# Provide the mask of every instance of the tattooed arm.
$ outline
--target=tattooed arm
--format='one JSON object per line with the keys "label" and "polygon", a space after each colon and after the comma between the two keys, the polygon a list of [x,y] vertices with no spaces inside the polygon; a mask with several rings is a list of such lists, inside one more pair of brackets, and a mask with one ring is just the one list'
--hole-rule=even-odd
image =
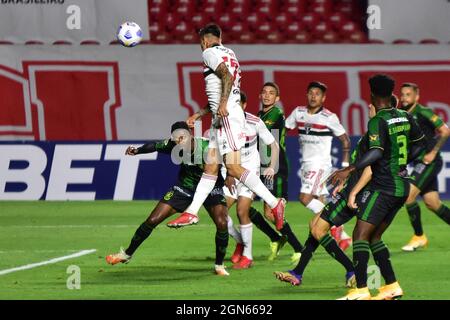
{"label": "tattooed arm", "polygon": [[228,99],[232,88],[233,82],[233,77],[226,66],[224,62],[223,62],[216,68],[215,73],[221,80],[222,85],[221,96],[219,104],[219,106],[217,114],[221,117],[223,117],[228,115],[227,106]]}

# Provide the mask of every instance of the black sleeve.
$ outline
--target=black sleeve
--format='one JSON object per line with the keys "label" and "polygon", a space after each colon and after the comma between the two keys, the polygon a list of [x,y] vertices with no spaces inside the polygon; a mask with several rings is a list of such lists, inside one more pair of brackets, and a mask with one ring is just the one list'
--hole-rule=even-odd
{"label": "black sleeve", "polygon": [[170,153],[174,147],[175,143],[169,139],[153,142],[149,142],[138,148],[136,154],[140,154],[151,153],[157,151],[163,153]]}
{"label": "black sleeve", "polygon": [[383,154],[383,150],[379,148],[372,148],[362,156],[362,157],[358,162],[354,164],[355,169],[358,170],[362,169],[374,163],[378,160],[382,158]]}

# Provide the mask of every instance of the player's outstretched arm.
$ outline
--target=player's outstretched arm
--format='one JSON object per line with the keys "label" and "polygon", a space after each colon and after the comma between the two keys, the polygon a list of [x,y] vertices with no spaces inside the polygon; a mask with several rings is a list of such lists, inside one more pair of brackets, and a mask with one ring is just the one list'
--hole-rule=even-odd
{"label": "player's outstretched arm", "polygon": [[134,146],[129,146],[126,150],[125,154],[128,155],[134,156],[134,155],[150,153],[158,151],[158,152],[169,153],[170,153],[173,148],[175,144],[174,142],[169,139],[160,141],[153,142],[149,142],[145,144],[138,148],[132,147]]}
{"label": "player's outstretched arm", "polygon": [[221,96],[219,104],[219,107],[217,112],[220,117],[224,117],[228,115],[227,106],[228,99],[232,88],[234,79],[224,62],[221,62],[215,71],[215,73],[221,80],[222,89],[221,90]]}
{"label": "player's outstretched arm", "polygon": [[195,121],[196,121],[205,115],[211,112],[211,110],[209,104],[204,108],[196,112],[187,119],[186,122],[190,128],[193,128],[194,126]]}

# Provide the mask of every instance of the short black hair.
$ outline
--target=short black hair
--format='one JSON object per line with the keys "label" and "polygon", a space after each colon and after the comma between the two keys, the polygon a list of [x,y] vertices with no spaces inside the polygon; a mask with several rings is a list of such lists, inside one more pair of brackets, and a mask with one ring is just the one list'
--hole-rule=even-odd
{"label": "short black hair", "polygon": [[265,84],[264,82],[263,88],[267,86],[273,87],[276,91],[276,95],[279,96],[280,96],[280,89],[278,85],[276,83],[272,82],[266,82]]}
{"label": "short black hair", "polygon": [[395,85],[395,80],[389,76],[385,74],[377,74],[369,78],[369,83],[371,91],[371,93],[375,96],[383,98],[390,98],[392,95]]}
{"label": "short black hair", "polygon": [[222,32],[221,28],[216,24],[212,23],[211,23],[209,24],[208,24],[203,28],[199,31],[199,34],[200,38],[204,37],[205,35],[210,34],[216,37],[221,38]]}
{"label": "short black hair", "polygon": [[184,121],[180,121],[173,123],[171,129],[171,133],[179,129],[184,129],[190,131],[188,124]]}
{"label": "short black hair", "polygon": [[318,88],[324,93],[326,93],[327,89],[327,87],[324,83],[317,81],[313,81],[309,83],[307,88],[307,92],[312,88]]}
{"label": "short black hair", "polygon": [[402,88],[406,87],[411,88],[416,92],[420,91],[419,90],[419,86],[417,84],[410,82],[406,82],[402,84],[401,87]]}
{"label": "short black hair", "polygon": [[241,90],[240,93],[240,99],[241,103],[246,103],[247,101],[247,96],[245,92]]}

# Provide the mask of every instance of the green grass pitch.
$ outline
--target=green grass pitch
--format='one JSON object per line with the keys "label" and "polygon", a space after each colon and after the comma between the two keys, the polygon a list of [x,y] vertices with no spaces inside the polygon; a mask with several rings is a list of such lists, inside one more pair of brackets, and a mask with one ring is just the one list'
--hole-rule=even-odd
{"label": "green grass pitch", "polygon": [[[15,202],[5,201],[0,203],[0,271],[68,255],[86,249],[97,249],[95,253],[31,269],[0,275],[0,299],[168,299],[172,300],[191,299],[335,299],[346,293],[344,286],[344,269],[328,256],[320,246],[305,273],[302,286],[294,287],[276,280],[272,272],[290,270],[290,257],[292,250],[287,244],[275,262],[267,262],[269,240],[258,230],[254,228],[254,266],[247,270],[230,270],[230,277],[219,277],[213,274],[215,229],[209,217],[202,210],[199,225],[176,230],[160,225],[138,250],[130,263],[112,266],[105,264],[105,256],[118,250],[121,245],[126,247],[137,226],[145,219],[156,203],[151,201],[117,202],[107,201],[85,202]],[[401,210],[384,238],[391,251],[391,257],[397,277],[405,292],[404,299],[450,299],[450,258],[449,227],[421,204],[424,229],[429,238],[429,248],[412,253],[403,253],[400,248],[410,239],[412,232],[405,210]],[[307,236],[307,223],[312,215],[297,202],[288,203],[287,217],[302,244]],[[77,290],[67,290],[67,267],[75,264],[81,269],[81,288]],[[234,241],[230,239],[226,263],[230,267],[229,257],[234,249]],[[352,232],[353,221],[345,226],[348,233]],[[231,214],[236,222],[234,207]]]}

